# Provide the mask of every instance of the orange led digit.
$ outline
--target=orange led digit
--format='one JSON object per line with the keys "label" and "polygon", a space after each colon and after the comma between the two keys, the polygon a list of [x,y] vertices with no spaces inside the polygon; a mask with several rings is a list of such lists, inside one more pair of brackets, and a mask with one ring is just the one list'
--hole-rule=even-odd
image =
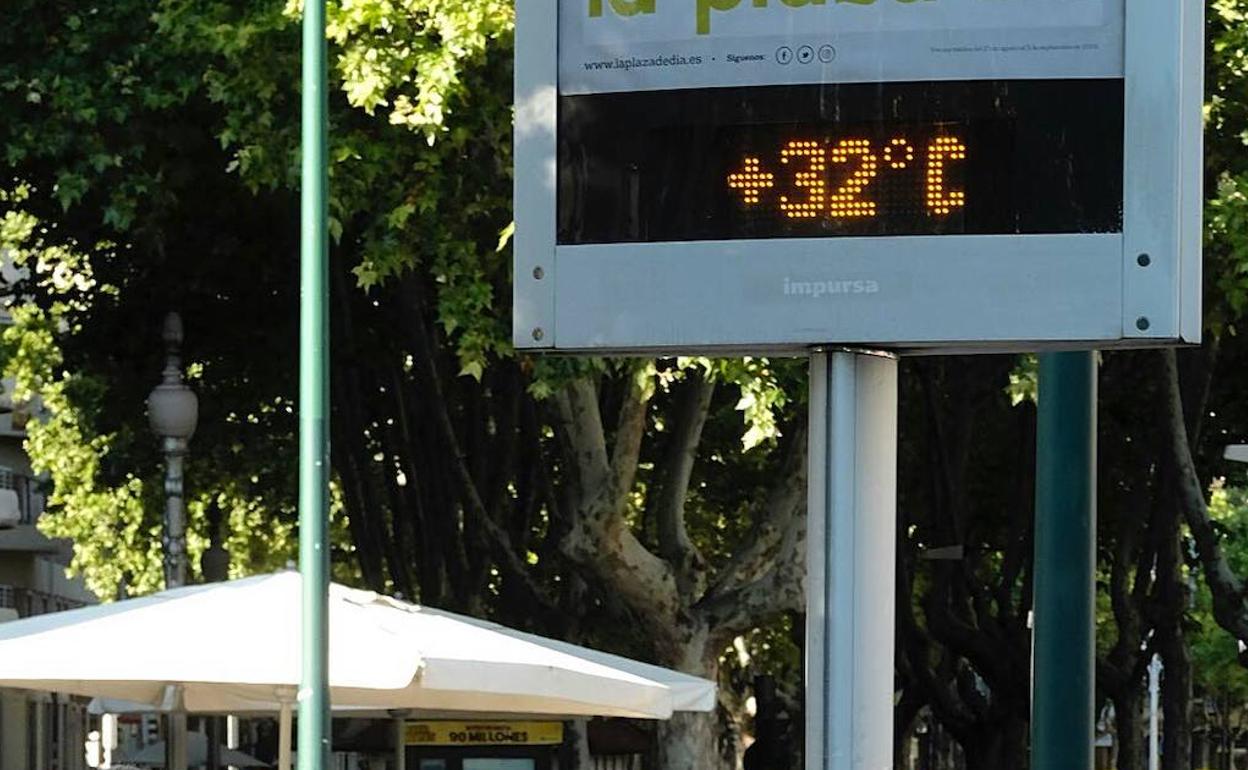
{"label": "orange led digit", "polygon": [[728,187],[741,191],[743,202],[748,205],[760,204],[760,195],[762,191],[774,186],[774,175],[761,171],[761,160],[756,157],[745,157],[743,164],[743,171],[733,173],[728,176]]}
{"label": "orange led digit", "polygon": [[818,217],[822,211],[826,196],[826,182],[824,176],[826,168],[826,152],[819,142],[806,140],[795,140],[789,142],[781,153],[781,164],[789,164],[792,159],[809,158],[806,170],[796,172],[794,176],[794,187],[808,190],[808,197],[803,201],[792,202],[787,196],[780,196],[779,208],[791,219],[808,219]]}
{"label": "orange led digit", "polygon": [[915,154],[914,147],[907,139],[899,137],[891,140],[884,149],[883,158],[884,162],[888,164],[891,169],[896,170],[905,169],[914,160]]}
{"label": "orange led digit", "polygon": [[929,213],[940,216],[949,215],[956,209],[964,207],[966,202],[965,191],[945,190],[946,167],[947,161],[961,161],[967,158],[967,149],[960,139],[944,135],[933,140],[929,147],[926,181],[926,199]]}
{"label": "orange led digit", "polygon": [[846,182],[831,197],[830,213],[833,218],[855,218],[875,216],[877,211],[876,202],[861,200],[857,197],[878,174],[878,160],[871,150],[871,141],[864,139],[847,139],[839,142],[831,153],[831,161],[838,164],[847,164],[856,156],[859,160],[859,165]]}

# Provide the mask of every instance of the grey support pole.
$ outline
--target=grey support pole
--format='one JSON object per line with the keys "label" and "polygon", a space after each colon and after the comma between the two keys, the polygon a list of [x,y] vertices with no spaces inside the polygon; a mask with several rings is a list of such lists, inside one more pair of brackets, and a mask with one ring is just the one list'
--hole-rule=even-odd
{"label": "grey support pole", "polygon": [[180,686],[178,689],[173,709],[166,714],[166,739],[165,767],[171,770],[186,770],[190,767],[189,757],[188,719]]}
{"label": "grey support pole", "polygon": [[1092,770],[1094,757],[1094,701],[1096,522],[1095,507],[1096,421],[1096,368],[1094,352],[1051,353],[1040,356],[1037,444],[1032,711],[1032,770]]}
{"label": "grey support pole", "polygon": [[391,710],[394,751],[394,763],[393,770],[406,770],[406,718],[409,712],[405,710]]}
{"label": "grey support pole", "polygon": [[811,360],[806,677],[806,770],[884,770],[892,767],[894,668],[897,422],[897,359],[881,354],[839,351],[814,353]]}
{"label": "grey support pole", "polygon": [[[240,735],[240,724],[239,717],[235,715],[230,715],[226,717],[226,747],[233,750],[241,747]],[[227,766],[227,770],[239,770],[239,768],[232,766]]]}

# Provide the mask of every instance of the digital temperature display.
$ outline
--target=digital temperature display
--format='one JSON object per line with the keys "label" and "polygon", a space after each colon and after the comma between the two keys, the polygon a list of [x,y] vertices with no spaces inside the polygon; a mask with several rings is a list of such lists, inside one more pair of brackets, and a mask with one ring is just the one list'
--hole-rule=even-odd
{"label": "digital temperature display", "polygon": [[[744,154],[740,160],[740,169],[727,175],[726,184],[739,195],[743,207],[779,213],[791,220],[820,219],[840,221],[902,215],[944,218],[962,211],[966,205],[966,192],[959,188],[960,162],[967,160],[968,148],[964,140],[952,135],[935,136],[917,145],[914,136],[899,135],[880,143],[858,137],[829,141],[798,139],[787,141],[778,153],[778,164],[768,166],[758,154]],[[873,185],[885,190],[883,199],[877,199],[872,192]]]}
{"label": "digital temperature display", "polygon": [[611,243],[804,237],[1121,232],[1123,197],[1123,89],[1121,79],[1063,81],[986,81],[755,87],[568,96],[560,97],[558,239],[561,244]]}

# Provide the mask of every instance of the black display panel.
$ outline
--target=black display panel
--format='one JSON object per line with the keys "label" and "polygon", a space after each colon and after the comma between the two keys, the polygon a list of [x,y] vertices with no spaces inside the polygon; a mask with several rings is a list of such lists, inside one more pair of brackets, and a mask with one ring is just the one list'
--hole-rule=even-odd
{"label": "black display panel", "polygon": [[757,87],[560,96],[558,125],[558,244],[580,244],[802,237],[1121,232],[1122,226],[1124,93],[1121,79],[1055,81],[983,81]]}

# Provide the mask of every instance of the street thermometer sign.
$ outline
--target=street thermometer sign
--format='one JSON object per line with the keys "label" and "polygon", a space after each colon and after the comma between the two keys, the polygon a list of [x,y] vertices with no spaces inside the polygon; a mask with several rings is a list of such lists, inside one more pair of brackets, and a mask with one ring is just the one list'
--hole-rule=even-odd
{"label": "street thermometer sign", "polygon": [[797,351],[824,344],[930,351],[1136,346],[1200,340],[1202,13],[1198,2],[1152,0],[517,0],[515,342],[521,348],[589,352]]}

